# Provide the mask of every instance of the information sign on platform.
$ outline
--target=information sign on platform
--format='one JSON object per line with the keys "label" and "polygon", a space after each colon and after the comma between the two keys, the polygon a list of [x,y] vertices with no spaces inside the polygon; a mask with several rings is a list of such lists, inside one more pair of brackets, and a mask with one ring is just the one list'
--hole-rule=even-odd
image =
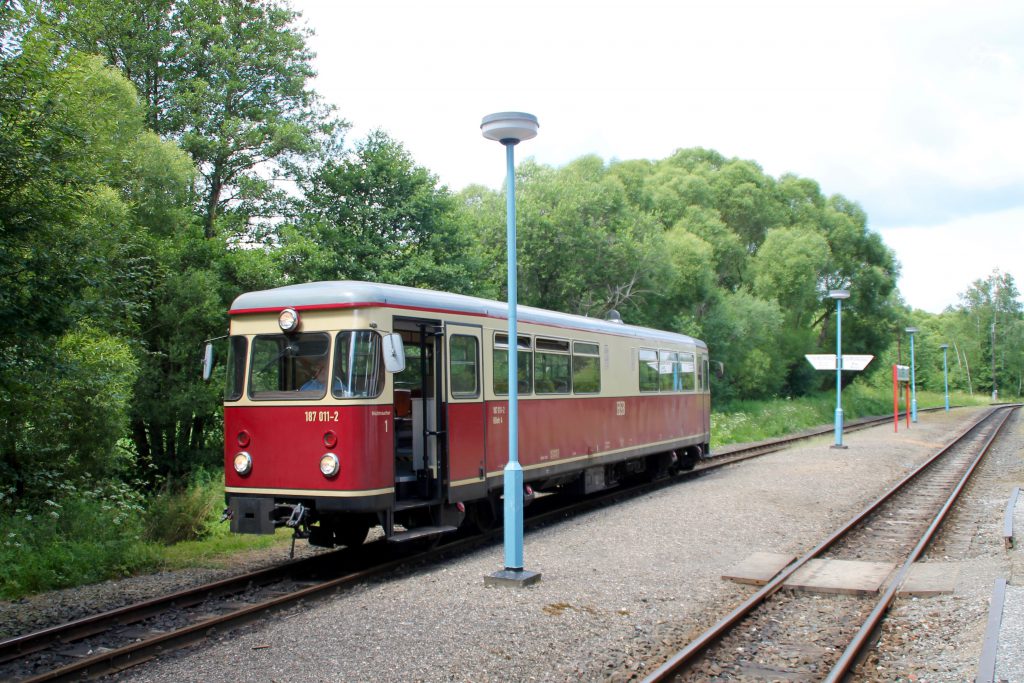
{"label": "information sign on platform", "polygon": [[[842,370],[847,371],[860,371],[864,370],[873,358],[873,355],[842,354]],[[836,354],[805,354],[805,357],[816,370],[836,370]]]}
{"label": "information sign on platform", "polygon": [[836,370],[836,354],[805,354],[805,357],[816,370]]}
{"label": "information sign on platform", "polygon": [[866,368],[873,358],[873,355],[853,355],[843,354],[842,359],[842,369],[852,371],[861,371]]}
{"label": "information sign on platform", "polygon": [[897,375],[897,380],[900,382],[910,382],[910,371],[909,366],[901,365],[896,365]]}

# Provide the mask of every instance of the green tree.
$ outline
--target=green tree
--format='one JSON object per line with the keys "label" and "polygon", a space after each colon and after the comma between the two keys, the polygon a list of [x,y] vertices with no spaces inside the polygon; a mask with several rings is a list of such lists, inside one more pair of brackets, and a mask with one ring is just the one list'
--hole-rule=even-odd
{"label": "green tree", "polygon": [[53,0],[50,14],[63,41],[79,50],[101,53],[131,79],[147,101],[147,122],[157,134],[177,140],[190,155],[201,173],[195,199],[207,239],[218,236],[244,242],[274,241],[275,219],[286,210],[288,197],[279,182],[300,177],[308,160],[333,147],[346,125],[333,119],[308,82],[315,76],[307,43],[308,31],[297,25],[298,13],[279,0],[151,0],[129,4],[112,3],[107,0]]}
{"label": "green tree", "polygon": [[283,234],[283,248],[278,254],[284,274],[293,281],[337,279],[351,279],[384,282],[472,293],[479,266],[470,252],[458,203],[427,169],[416,165],[404,147],[379,130],[356,144],[353,149],[329,159],[302,184],[304,195],[299,220]]}
{"label": "green tree", "polygon": [[[132,407],[131,431],[140,460],[148,474],[178,476],[199,463],[214,463],[219,449],[209,438],[220,419],[216,388],[201,383],[195,362],[204,339],[223,334],[227,304],[242,290],[281,285],[281,260],[275,257],[282,239],[277,233],[300,210],[289,190],[340,145],[345,124],[335,120],[308,83],[314,74],[307,42],[308,30],[298,25],[299,14],[280,0],[151,0],[125,5],[102,0],[51,0],[47,5],[48,28],[67,46],[101,55],[132,81],[143,98],[146,123],[156,134],[179,143],[199,169],[189,193],[148,194],[144,220],[153,223],[153,281],[144,289],[146,309],[139,347],[141,373]],[[152,156],[148,172],[158,171],[157,158]],[[197,221],[188,221],[187,207]]]}
{"label": "green tree", "polygon": [[753,291],[761,292],[777,301],[788,314],[789,322],[795,326],[806,325],[806,316],[817,307],[820,294],[818,286],[831,257],[829,246],[824,236],[812,228],[777,228],[769,230],[763,243],[752,260]]}
{"label": "green tree", "polygon": [[6,60],[0,78],[0,105],[0,147],[6,161],[0,168],[0,333],[8,342],[0,355],[0,476],[22,493],[41,462],[59,471],[80,473],[83,466],[100,473],[116,468],[117,453],[113,446],[127,420],[127,392],[138,372],[133,340],[148,309],[146,292],[153,282],[155,265],[150,254],[154,238],[146,223],[173,215],[174,188],[188,188],[190,164],[182,154],[147,131],[132,84],[97,58],[61,49],[39,32],[27,30],[18,55]]}
{"label": "green tree", "polygon": [[990,392],[999,391],[1000,396],[1020,395],[1024,361],[1021,342],[1024,335],[1024,309],[1013,276],[994,270],[987,278],[975,280],[969,288],[960,295],[960,303],[952,314],[960,321],[959,329],[965,354],[969,354],[975,389],[985,388]]}
{"label": "green tree", "polygon": [[[517,170],[517,249],[519,296],[520,303],[586,315],[604,316],[609,309],[616,309],[632,322],[642,322],[647,302],[655,298],[657,276],[664,273],[668,262],[659,247],[660,227],[654,219],[629,204],[627,191],[619,176],[611,174],[599,158],[587,155],[558,170],[527,160]],[[493,265],[490,288],[503,293],[506,279],[504,203],[499,193],[482,193],[476,187],[463,195],[479,250]]]}
{"label": "green tree", "polygon": [[707,316],[699,332],[708,343],[712,359],[723,363],[725,367],[724,381],[716,382],[713,388],[717,400],[776,395],[783,388],[785,379],[784,368],[786,360],[778,351],[778,342],[784,323],[784,314],[776,302],[764,300],[744,291],[734,293],[726,291]]}

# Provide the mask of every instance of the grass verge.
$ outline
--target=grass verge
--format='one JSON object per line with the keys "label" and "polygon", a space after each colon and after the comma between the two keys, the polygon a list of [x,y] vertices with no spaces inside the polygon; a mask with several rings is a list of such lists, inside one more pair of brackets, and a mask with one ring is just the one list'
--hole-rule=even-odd
{"label": "grass verge", "polygon": [[[721,407],[713,406],[711,419],[712,449],[726,444],[755,442],[765,439],[787,435],[814,427],[833,424],[835,413],[835,392],[827,392],[821,394],[797,398],[772,399],[760,401],[736,401]],[[893,402],[891,390],[854,385],[842,389],[842,404],[845,420],[893,414]],[[944,406],[944,393],[918,391],[917,395],[918,409]],[[951,395],[951,405],[988,405],[987,397],[974,397],[964,394]],[[901,396],[900,407],[901,413],[906,409]]]}

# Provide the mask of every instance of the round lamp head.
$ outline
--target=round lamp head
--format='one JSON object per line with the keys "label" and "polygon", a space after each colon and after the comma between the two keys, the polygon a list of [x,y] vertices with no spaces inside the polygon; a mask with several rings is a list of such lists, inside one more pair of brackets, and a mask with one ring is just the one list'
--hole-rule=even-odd
{"label": "round lamp head", "polygon": [[907,327],[905,331],[908,333],[913,334],[918,332],[918,328],[914,327]]}
{"label": "round lamp head", "polygon": [[484,117],[481,124],[481,131],[485,138],[505,143],[515,143],[534,138],[537,134],[539,126],[537,119],[534,115],[522,112],[499,112]]}
{"label": "round lamp head", "polygon": [[941,344],[939,347],[940,349],[945,350],[949,348],[949,345],[947,344]]}
{"label": "round lamp head", "polygon": [[850,294],[849,290],[840,289],[836,290],[830,290],[828,294],[830,298],[839,300],[840,299],[845,299],[849,298]]}

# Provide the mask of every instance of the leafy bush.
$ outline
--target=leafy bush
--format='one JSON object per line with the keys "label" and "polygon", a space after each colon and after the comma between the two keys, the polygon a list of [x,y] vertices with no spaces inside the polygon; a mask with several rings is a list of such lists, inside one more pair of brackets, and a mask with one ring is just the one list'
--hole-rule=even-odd
{"label": "leafy bush", "polygon": [[150,499],[144,522],[144,536],[147,540],[167,545],[187,541],[200,540],[207,537],[223,506],[223,479],[221,473],[213,474],[200,469],[187,484],[177,486],[169,485],[162,491]]}
{"label": "leafy bush", "polygon": [[15,507],[11,498],[13,488],[0,493],[0,509],[4,513],[0,519],[0,566],[5,567],[0,579],[0,597],[11,598],[30,593],[84,584],[124,575],[155,564],[157,559],[156,551],[141,541],[143,502],[141,495],[122,482],[94,480],[87,475],[77,482],[61,481],[53,487],[52,496],[30,507]]}

